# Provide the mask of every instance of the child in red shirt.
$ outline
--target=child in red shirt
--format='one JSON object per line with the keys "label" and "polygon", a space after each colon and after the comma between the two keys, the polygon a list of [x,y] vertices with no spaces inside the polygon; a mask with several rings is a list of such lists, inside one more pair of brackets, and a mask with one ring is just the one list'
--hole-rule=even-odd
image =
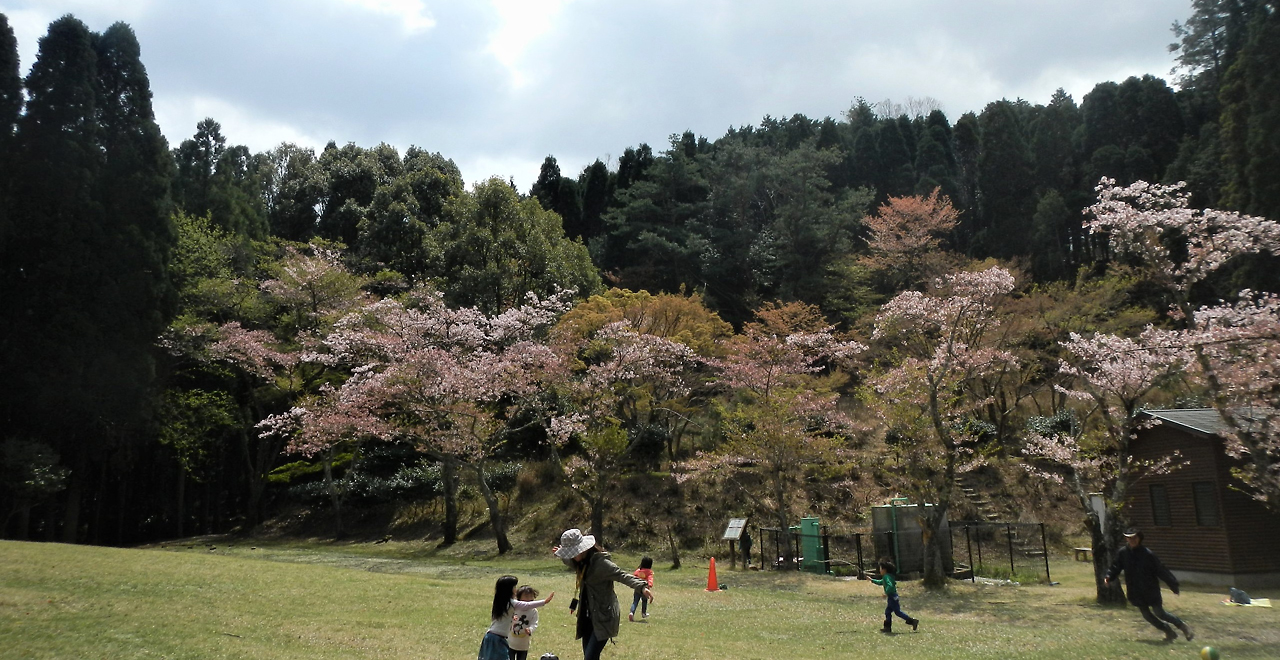
{"label": "child in red shirt", "polygon": [[[652,559],[646,556],[641,559],[640,567],[632,574],[636,577],[646,580],[651,589],[653,586],[653,580]],[[641,592],[637,591],[633,597],[633,601],[628,618],[629,621],[634,621],[634,617],[637,605],[641,605],[643,619],[648,617],[647,608],[649,599],[645,598]]]}

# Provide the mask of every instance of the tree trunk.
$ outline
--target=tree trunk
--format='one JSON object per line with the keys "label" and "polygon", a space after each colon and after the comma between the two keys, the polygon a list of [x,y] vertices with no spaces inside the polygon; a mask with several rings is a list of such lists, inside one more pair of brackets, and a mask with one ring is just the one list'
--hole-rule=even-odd
{"label": "tree trunk", "polygon": [[604,513],[605,507],[604,498],[602,494],[596,493],[590,500],[590,513],[591,533],[596,539],[597,544],[604,545],[603,524]]}
{"label": "tree trunk", "polygon": [[442,545],[447,546],[453,545],[457,540],[457,532],[459,515],[457,501],[457,479],[455,463],[450,459],[443,459],[441,463],[442,467],[442,484],[445,514]]}
{"label": "tree trunk", "polygon": [[795,556],[789,532],[787,516],[788,512],[785,483],[780,471],[774,470],[772,475],[775,504],[774,512],[780,535],[785,535],[786,541],[783,545],[783,561],[788,564],[793,563]]}
{"label": "tree trunk", "polygon": [[677,540],[674,535],[672,525],[667,525],[667,538],[670,549],[672,562],[671,569],[674,570],[681,568],[681,562]]}
{"label": "tree trunk", "polygon": [[185,495],[186,475],[185,469],[179,466],[178,475],[178,485],[176,499],[176,506],[177,510],[176,519],[176,532],[177,538],[184,538]]}
{"label": "tree trunk", "polygon": [[589,498],[591,533],[595,537],[598,544],[604,545],[604,517],[606,508],[605,489],[606,485],[605,472],[598,470],[596,474],[594,491]]}
{"label": "tree trunk", "polygon": [[470,465],[476,476],[479,488],[489,510],[491,526],[495,535],[499,555],[509,552],[512,548],[506,534],[504,517],[502,513],[496,496],[485,480],[483,461],[478,461]]}
{"label": "tree trunk", "polygon": [[344,534],[341,506],[342,500],[339,494],[332,476],[332,462],[333,454],[332,449],[326,452],[323,465],[324,469],[324,477],[327,491],[329,495],[334,509],[336,530],[335,537],[340,539]]}
{"label": "tree trunk", "polygon": [[61,540],[64,543],[77,543],[78,537],[84,476],[87,462],[82,450],[77,460],[76,466],[71,473],[65,497],[66,504],[63,513],[63,524]]}
{"label": "tree trunk", "polygon": [[1120,547],[1118,540],[1122,535],[1119,530],[1116,512],[1108,510],[1108,523],[1105,530],[1091,514],[1089,523],[1093,552],[1093,563],[1096,591],[1096,603],[1107,605],[1124,605],[1126,601],[1123,591],[1118,582],[1108,586],[1105,582],[1105,576]]}
{"label": "tree trunk", "polygon": [[26,504],[19,509],[18,516],[18,520],[17,539],[25,541],[29,539],[31,504]]}
{"label": "tree trunk", "polygon": [[[241,442],[247,469],[246,475],[248,483],[249,497],[247,505],[249,528],[255,527],[261,520],[261,509],[262,497],[266,483],[258,464],[254,459],[254,453],[247,428],[241,428]],[[263,439],[259,439],[259,444],[264,443]]]}
{"label": "tree trunk", "polygon": [[949,507],[949,497],[939,497],[940,501],[934,506],[931,515],[920,515],[920,522],[922,527],[924,568],[922,585],[927,589],[933,591],[945,590],[948,585],[943,554],[942,534],[938,533]]}

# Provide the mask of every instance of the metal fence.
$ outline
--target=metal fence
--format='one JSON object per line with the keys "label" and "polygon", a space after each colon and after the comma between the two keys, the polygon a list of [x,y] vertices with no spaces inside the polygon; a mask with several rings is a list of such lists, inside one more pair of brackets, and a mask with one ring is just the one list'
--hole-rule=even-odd
{"label": "metal fence", "polygon": [[[797,570],[803,569],[840,575],[855,575],[861,572],[875,573],[879,558],[894,558],[900,576],[910,576],[923,571],[923,538],[921,532],[879,533],[857,532],[832,534],[825,525],[817,535],[805,535],[794,529],[757,528],[759,566],[766,569]],[[951,522],[942,539],[945,568],[954,578],[975,581],[982,578],[1012,581],[1022,583],[1051,581],[1044,524],[973,521]]]}
{"label": "metal fence", "polygon": [[[824,525],[817,535],[806,535],[794,529],[758,528],[758,554],[761,567],[767,569],[792,570],[810,570],[838,575],[856,575],[862,572],[877,573],[879,558],[894,559],[900,576],[909,576],[923,572],[923,535],[920,531],[906,532],[832,532]],[[942,539],[945,570],[953,570],[949,560],[952,554],[951,538],[945,535]]]}
{"label": "metal fence", "polygon": [[954,577],[974,581],[983,578],[1024,582],[1051,582],[1044,523],[1018,523],[971,521],[951,522],[950,531]]}

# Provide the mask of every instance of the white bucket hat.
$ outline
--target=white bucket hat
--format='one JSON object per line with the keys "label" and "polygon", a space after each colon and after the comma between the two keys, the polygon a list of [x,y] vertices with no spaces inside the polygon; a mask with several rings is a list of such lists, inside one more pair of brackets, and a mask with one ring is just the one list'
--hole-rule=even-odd
{"label": "white bucket hat", "polygon": [[583,535],[581,531],[575,527],[562,533],[560,540],[560,548],[556,551],[555,555],[562,559],[570,559],[595,546],[595,538],[591,535]]}

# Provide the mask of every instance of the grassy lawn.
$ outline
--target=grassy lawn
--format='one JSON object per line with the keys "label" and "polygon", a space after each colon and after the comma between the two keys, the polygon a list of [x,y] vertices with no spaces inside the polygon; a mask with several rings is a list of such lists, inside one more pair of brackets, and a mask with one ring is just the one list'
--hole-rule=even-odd
{"label": "grassy lawn", "polygon": [[[567,610],[574,577],[551,558],[444,557],[421,545],[252,545],[242,541],[212,550],[201,544],[137,550],[0,541],[0,658],[229,658],[282,659],[359,658],[474,659],[487,620],[494,579],[509,572],[558,597],[543,612],[530,657],[552,650],[566,660],[582,657]],[[1178,597],[1166,594],[1166,606],[1189,622],[1198,634],[1194,643],[1160,644],[1161,634],[1141,620],[1135,609],[1102,609],[1091,604],[1092,584],[1087,565],[1063,559],[1053,567],[1060,586],[993,586],[956,583],[947,595],[925,595],[916,583],[901,584],[905,611],[922,619],[921,630],[886,636],[878,633],[883,605],[878,588],[865,582],[795,574],[718,571],[727,591],[705,593],[706,567],[656,571],[656,602],[647,623],[623,623],[618,645],[607,648],[605,657],[654,660],[695,658],[792,659],[837,657],[933,659],[950,658],[1060,658],[1064,659],[1197,658],[1201,645],[1215,645],[1226,659],[1280,658],[1280,610],[1220,606],[1224,591],[1187,589]],[[620,565],[633,569],[637,558],[622,555]]]}

